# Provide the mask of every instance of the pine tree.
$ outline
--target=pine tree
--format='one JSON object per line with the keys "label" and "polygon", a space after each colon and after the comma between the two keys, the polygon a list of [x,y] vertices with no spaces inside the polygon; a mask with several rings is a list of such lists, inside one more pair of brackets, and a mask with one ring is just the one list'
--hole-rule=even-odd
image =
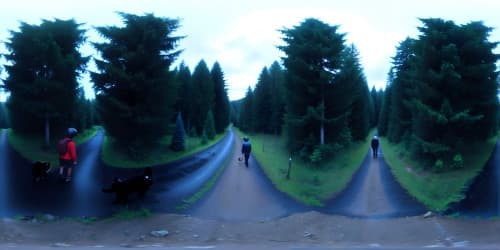
{"label": "pine tree", "polygon": [[327,102],[332,100],[327,97],[332,90],[334,75],[339,71],[341,64],[341,53],[344,48],[344,35],[337,32],[339,26],[331,26],[316,19],[309,18],[303,21],[300,25],[290,29],[285,29],[281,31],[284,36],[283,40],[286,45],[278,47],[286,54],[283,60],[286,71],[286,119],[287,135],[290,150],[311,152],[316,145],[321,145],[325,143],[325,134],[330,133],[324,129],[333,117],[328,116],[329,111],[325,107],[329,106]]}
{"label": "pine tree", "polygon": [[176,119],[176,124],[174,134],[172,138],[171,144],[170,147],[173,151],[184,151],[185,149],[185,133],[184,126],[181,114],[181,112],[179,112]]}
{"label": "pine tree", "polygon": [[385,136],[387,135],[388,125],[389,116],[392,105],[391,104],[392,99],[391,94],[391,87],[393,82],[394,76],[394,70],[395,69],[391,68],[388,74],[388,77],[386,85],[385,91],[383,92],[382,99],[381,109],[378,122],[378,135],[381,136]]}
{"label": "pine tree", "polygon": [[8,76],[4,83],[4,88],[11,93],[7,103],[9,111],[11,126],[16,131],[22,133],[31,133],[40,134],[44,130],[46,147],[50,144],[50,131],[63,131],[64,127],[70,126],[71,116],[75,111],[78,87],[77,76],[84,71],[87,59],[79,53],[78,48],[85,40],[84,31],[75,20],[62,20],[56,19],[53,21],[45,20],[39,25],[32,25],[22,22],[19,31],[11,31],[11,36],[6,46],[10,53],[5,56],[10,65],[5,66]]}
{"label": "pine tree", "polygon": [[272,108],[270,122],[270,130],[276,134],[280,134],[283,124],[283,120],[285,112],[285,102],[284,95],[285,97],[284,80],[284,72],[279,63],[275,61],[271,66],[269,70],[269,73],[271,85],[271,106]]}
{"label": "pine tree", "polygon": [[400,142],[403,137],[407,138],[411,135],[412,113],[411,101],[414,97],[413,84],[414,86],[414,69],[413,62],[414,58],[413,39],[407,38],[398,46],[396,55],[393,59],[394,77],[391,87],[391,103],[392,105],[388,115],[388,124],[387,133],[389,140],[396,143]]}
{"label": "pine tree", "polygon": [[208,111],[213,109],[215,95],[214,90],[214,85],[210,73],[206,64],[204,60],[201,60],[196,66],[192,76],[193,90],[192,100],[193,104],[192,122],[192,126],[194,126],[198,135],[202,134],[203,127],[207,117]]}
{"label": "pine tree", "polygon": [[217,61],[213,66],[211,72],[212,79],[214,86],[214,111],[215,129],[218,134],[224,132],[225,128],[229,126],[230,118],[230,114],[229,99],[227,93],[226,84],[224,79],[224,75],[220,66]]}
{"label": "pine tree", "polygon": [[206,115],[206,119],[204,123],[203,131],[207,132],[206,133],[206,135],[209,140],[213,140],[215,138],[216,134],[214,117],[213,113],[210,109]]}
{"label": "pine tree", "polygon": [[95,59],[99,71],[92,73],[92,78],[95,84],[97,103],[100,117],[107,134],[114,138],[118,145],[123,149],[134,159],[139,159],[146,156],[146,152],[161,138],[168,133],[168,125],[171,120],[176,99],[174,75],[169,68],[181,51],[173,51],[181,37],[172,36],[179,26],[178,20],[156,17],[151,14],[140,16],[131,14],[119,13],[126,25],[122,27],[100,27],[96,29],[106,40],[105,42],[93,44],[102,56],[102,60]]}
{"label": "pine tree", "polygon": [[254,94],[250,86],[247,90],[245,97],[242,101],[241,104],[239,115],[239,120],[238,124],[239,124],[241,130],[247,132],[254,132],[255,130],[255,113]]}
{"label": "pine tree", "polygon": [[8,128],[9,126],[8,120],[8,116],[6,104],[5,102],[0,102],[0,128]]}
{"label": "pine tree", "polygon": [[344,52],[344,61],[342,69],[342,74],[347,74],[351,76],[351,83],[353,86],[353,92],[344,94],[352,96],[353,100],[351,112],[349,119],[349,126],[351,129],[351,135],[354,140],[364,140],[369,133],[370,105],[370,97],[366,79],[364,75],[363,70],[359,62],[359,54],[353,44]]}
{"label": "pine tree", "polygon": [[263,133],[271,133],[272,131],[270,124],[271,119],[272,115],[272,82],[268,70],[265,66],[261,72],[257,83],[255,87],[254,95],[255,99],[255,113],[256,117],[255,122],[255,131]]}
{"label": "pine tree", "polygon": [[416,150],[417,154],[434,163],[435,168],[445,168],[452,165],[453,158],[460,157],[462,153],[455,149],[468,142],[475,140],[483,140],[495,132],[495,114],[498,107],[498,99],[495,91],[498,87],[496,80],[497,75],[495,63],[499,56],[493,53],[496,44],[487,41],[491,28],[486,27],[479,22],[475,22],[465,25],[459,26],[452,22],[439,19],[421,19],[424,25],[419,28],[421,34],[415,44],[416,82],[414,104],[414,123],[413,132],[418,144]]}
{"label": "pine tree", "polygon": [[183,115],[183,119],[185,122],[185,126],[186,131],[190,131],[193,118],[194,107],[194,103],[192,98],[194,93],[194,90],[191,77],[191,73],[188,66],[187,66],[182,62],[178,68],[176,76],[176,80],[179,89],[179,93],[176,106],[178,111],[180,111]]}

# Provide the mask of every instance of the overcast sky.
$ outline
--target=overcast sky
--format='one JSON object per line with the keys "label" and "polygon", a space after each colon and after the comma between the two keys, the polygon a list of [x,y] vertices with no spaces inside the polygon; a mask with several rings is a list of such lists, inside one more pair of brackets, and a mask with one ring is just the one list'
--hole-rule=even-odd
{"label": "overcast sky", "polygon": [[[231,100],[242,98],[249,86],[254,86],[262,68],[280,60],[283,55],[275,46],[282,44],[280,29],[292,28],[308,17],[317,18],[331,25],[340,25],[340,32],[346,33],[347,42],[355,45],[359,50],[369,87],[383,88],[390,65],[391,57],[395,55],[396,47],[407,35],[414,38],[418,35],[417,27],[422,25],[418,18],[435,17],[453,21],[458,24],[463,24],[473,21],[483,21],[486,26],[495,28],[490,37],[490,41],[500,41],[500,0],[421,0],[417,1],[385,0],[370,1],[352,0],[309,0],[305,1],[283,0],[254,0],[250,1],[222,0],[180,0],[176,1],[164,0],[87,0],[83,1],[61,0],[16,0],[2,3],[0,10],[0,53],[7,53],[3,43],[10,37],[9,30],[17,30],[21,21],[38,25],[42,19],[67,19],[74,18],[77,22],[85,23],[90,41],[95,41],[98,37],[91,27],[115,25],[122,25],[121,18],[114,12],[119,11],[137,14],[152,13],[156,16],[180,19],[180,27],[175,35],[187,36],[180,43],[178,48],[184,50],[175,65],[184,61],[192,71],[200,60],[204,59],[210,69],[215,61],[219,62],[225,75]],[[87,97],[93,97],[93,92],[87,76],[80,80],[85,88]],[[82,52],[90,55],[91,49],[82,47]],[[4,60],[0,58],[0,64],[5,64]],[[500,49],[496,48],[496,53],[500,53]],[[6,77],[3,71],[2,78]]]}

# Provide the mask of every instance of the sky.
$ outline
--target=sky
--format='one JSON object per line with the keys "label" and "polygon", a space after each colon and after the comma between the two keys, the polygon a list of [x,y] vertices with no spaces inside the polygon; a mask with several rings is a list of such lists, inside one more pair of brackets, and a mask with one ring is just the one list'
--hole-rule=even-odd
{"label": "sky", "polygon": [[[296,27],[306,18],[316,18],[330,25],[339,25],[339,31],[346,34],[346,44],[354,44],[360,52],[360,59],[370,88],[384,89],[392,58],[395,54],[397,45],[407,37],[417,38],[421,24],[418,18],[440,18],[453,21],[457,24],[465,24],[472,21],[482,21],[487,26],[494,28],[490,35],[490,41],[500,42],[500,0],[422,0],[416,1],[386,0],[369,1],[365,0],[309,0],[305,1],[287,0],[256,0],[246,1],[224,0],[87,0],[83,1],[71,0],[18,0],[2,3],[0,11],[0,54],[8,53],[3,43],[9,40],[11,30],[17,31],[21,21],[31,24],[40,24],[42,19],[74,19],[87,30],[88,41],[100,41],[100,36],[92,28],[103,26],[123,26],[123,22],[116,12],[126,12],[140,15],[150,13],[160,17],[180,19],[180,27],[173,35],[186,36],[180,42],[177,48],[183,50],[173,67],[183,61],[192,71],[202,58],[210,68],[217,60],[223,70],[230,100],[243,98],[249,86],[254,87],[263,68],[268,67],[275,61],[280,62],[284,54],[276,47],[283,44],[280,30]],[[94,98],[92,84],[87,74],[79,79],[88,98]],[[94,55],[95,51],[89,44],[81,47],[83,55]],[[92,62],[87,66],[91,70],[96,68]],[[2,80],[7,77],[4,69],[1,75]],[[8,62],[1,58],[0,66]],[[0,94],[0,101],[5,99],[5,94]],[[495,52],[500,54],[500,48],[496,48]]]}

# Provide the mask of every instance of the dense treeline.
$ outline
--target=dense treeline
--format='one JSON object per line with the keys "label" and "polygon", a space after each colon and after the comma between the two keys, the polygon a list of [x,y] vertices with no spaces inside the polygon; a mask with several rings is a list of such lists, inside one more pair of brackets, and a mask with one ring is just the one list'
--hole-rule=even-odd
{"label": "dense treeline", "polygon": [[[9,92],[5,110],[4,105],[0,106],[0,126],[5,127],[9,125],[17,133],[40,135],[45,133],[47,145],[56,141],[69,126],[82,130],[97,124],[101,124],[116,146],[133,158],[140,159],[166,135],[172,135],[171,150],[184,150],[184,131],[188,131],[191,135],[209,139],[214,138],[216,133],[222,133],[230,121],[230,106],[223,72],[219,64],[215,63],[210,71],[202,59],[193,73],[183,63],[175,70],[170,69],[175,60],[182,51],[175,49],[182,38],[171,35],[179,26],[178,20],[156,17],[151,14],[141,16],[123,13],[119,13],[125,25],[122,27],[110,26],[96,28],[106,41],[92,44],[101,54],[95,60],[98,71],[90,73],[96,93],[96,100],[86,100],[77,80],[86,71],[86,64],[90,58],[83,57],[77,49],[86,41],[85,32],[74,20],[45,20],[39,25],[31,25],[21,22],[20,31],[12,32],[7,47],[10,53],[4,56],[10,64],[5,66],[8,76],[2,87]],[[50,132],[55,133],[57,137],[50,138]]]}
{"label": "dense treeline", "polygon": [[479,22],[473,22],[463,25],[457,25],[451,21],[439,19],[421,19],[423,26],[419,27],[420,35],[417,39],[408,38],[401,42],[393,59],[393,66],[390,71],[379,123],[379,133],[387,136],[389,140],[395,143],[403,143],[411,150],[412,154],[426,162],[425,166],[435,171],[440,171],[463,167],[463,152],[470,143],[483,141],[497,132],[499,107],[498,92],[498,72],[495,65],[499,56],[492,52],[498,43],[488,42],[488,36],[492,29]]}
{"label": "dense treeline", "polygon": [[276,61],[270,68],[263,68],[254,90],[249,88],[244,99],[240,103],[238,110],[239,115],[237,124],[243,131],[265,133],[285,133],[288,147],[291,152],[314,162],[318,162],[331,156],[354,141],[365,139],[368,134],[370,127],[376,124],[375,120],[378,115],[375,114],[374,102],[378,102],[378,93],[373,89],[373,97],[368,88],[362,67],[359,62],[359,55],[354,45],[345,46],[344,34],[338,33],[338,26],[331,26],[316,19],[307,19],[298,26],[280,31],[284,36],[285,45],[279,47],[286,55],[283,59],[284,70]]}
{"label": "dense treeline", "polygon": [[78,85],[77,78],[84,70],[88,58],[82,57],[77,49],[85,41],[84,32],[74,20],[65,21],[57,19],[53,21],[44,20],[40,25],[32,25],[22,22],[18,31],[11,31],[11,36],[6,46],[10,53],[3,56],[11,63],[5,66],[8,76],[2,87],[10,93],[7,103],[10,126],[19,132],[33,134],[45,134],[45,143],[48,147],[51,140],[50,131],[63,131],[63,128],[75,124],[79,125],[84,124],[83,119],[90,120],[83,114],[78,114],[74,111],[78,109],[85,110],[89,109],[83,99],[82,90]]}

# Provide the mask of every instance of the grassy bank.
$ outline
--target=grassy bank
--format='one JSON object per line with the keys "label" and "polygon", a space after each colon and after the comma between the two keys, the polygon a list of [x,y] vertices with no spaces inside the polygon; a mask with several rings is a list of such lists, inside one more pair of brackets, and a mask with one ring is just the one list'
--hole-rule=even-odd
{"label": "grassy bank", "polygon": [[467,187],[465,186],[481,171],[491,154],[497,141],[497,136],[489,140],[485,143],[478,143],[474,145],[468,145],[467,150],[463,150],[464,169],[443,173],[436,173],[422,170],[421,163],[409,157],[405,147],[401,145],[389,143],[386,138],[382,138],[381,141],[385,159],[391,168],[393,173],[399,182],[409,193],[431,210],[438,211],[445,211],[451,203],[459,201],[464,198],[464,191]]}
{"label": "grassy bank", "polygon": [[[283,137],[271,135],[258,134],[249,136],[252,144],[252,153],[262,167],[265,173],[270,179],[277,189],[304,203],[315,206],[323,206],[324,202],[339,192],[347,185],[365,157],[369,148],[371,133],[364,142],[355,143],[349,148],[339,152],[337,157],[319,166],[313,166],[298,159],[292,159],[291,175],[289,181],[286,178],[289,156]],[[241,138],[244,133],[235,129]]]}
{"label": "grassy bank", "polygon": [[186,150],[181,152],[177,152],[170,150],[171,136],[166,136],[162,138],[158,146],[153,151],[149,152],[145,158],[140,161],[136,161],[132,159],[126,154],[118,150],[117,147],[113,146],[113,141],[109,136],[105,136],[102,149],[102,160],[109,166],[129,168],[136,167],[141,167],[158,165],[173,161],[196,152],[203,150],[213,145],[222,139],[227,133],[222,134],[218,134],[213,140],[209,140],[207,144],[202,145],[199,137],[186,137],[186,143],[185,141]]}
{"label": "grassy bank", "polygon": [[[24,135],[16,134],[12,129],[8,129],[8,139],[10,144],[20,155],[29,160],[34,161],[46,161],[50,162],[53,167],[58,165],[58,155],[56,151],[56,144],[59,139],[52,139],[52,144],[48,149],[45,145],[44,136],[40,135]],[[98,131],[99,127],[93,127],[93,128],[80,132],[74,141],[78,145],[83,143],[91,139]]]}

